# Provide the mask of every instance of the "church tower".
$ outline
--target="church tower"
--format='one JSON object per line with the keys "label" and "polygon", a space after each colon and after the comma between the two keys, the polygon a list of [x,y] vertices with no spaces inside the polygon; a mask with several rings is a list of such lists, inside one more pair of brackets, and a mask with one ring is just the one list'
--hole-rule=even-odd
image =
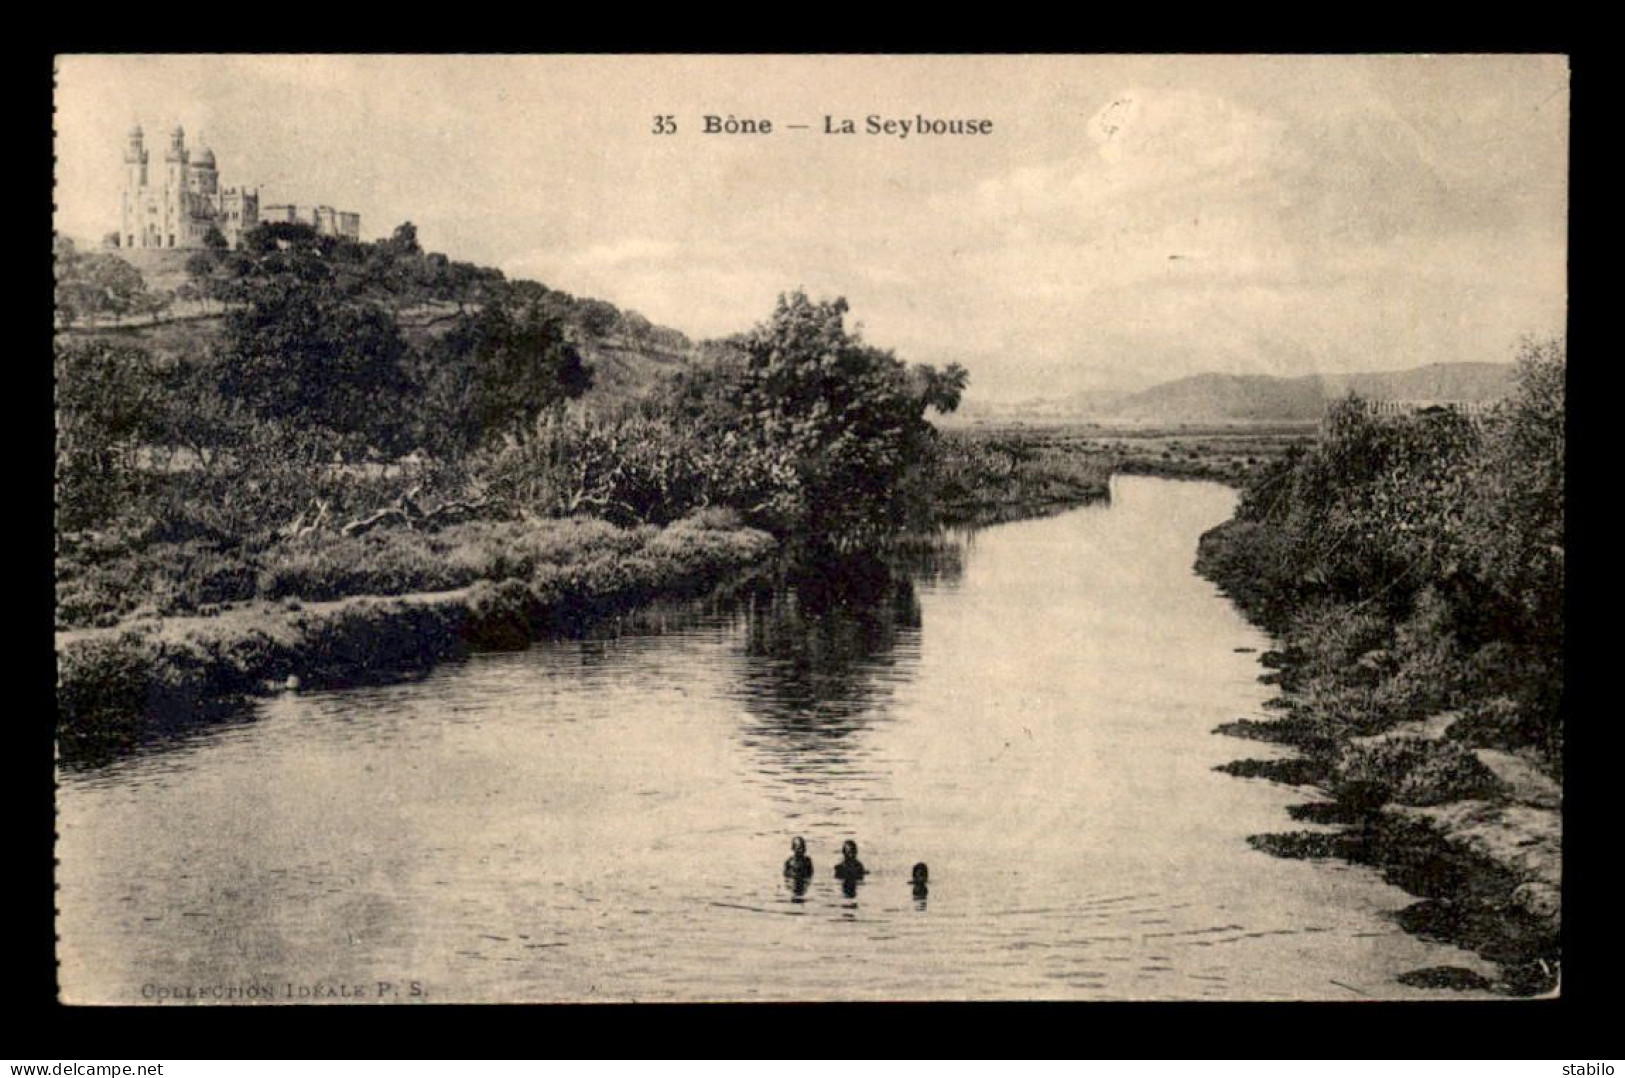
{"label": "church tower", "polygon": [[190,198],[187,185],[188,155],[184,142],[184,129],[177,125],[171,133],[169,147],[165,155],[165,171],[162,246],[173,248],[179,242],[183,247],[191,216]]}
{"label": "church tower", "polygon": [[125,188],[123,193],[120,238],[120,245],[124,247],[143,245],[145,230],[142,218],[142,207],[148,180],[147,168],[148,154],[144,146],[144,132],[137,123],[129,132],[124,158],[125,166]]}

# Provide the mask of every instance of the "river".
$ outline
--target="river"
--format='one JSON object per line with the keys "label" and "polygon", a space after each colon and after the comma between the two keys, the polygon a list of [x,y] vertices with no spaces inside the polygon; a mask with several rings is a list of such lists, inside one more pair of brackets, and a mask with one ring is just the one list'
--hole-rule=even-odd
{"label": "river", "polygon": [[[923,543],[903,573],[871,561],[805,573],[727,604],[661,612],[597,637],[469,658],[400,685],[276,696],[239,722],[213,725],[98,768],[62,771],[58,800],[59,958],[68,1001],[315,999],[466,1001],[770,999],[1259,999],[1460,998],[1464,994],[1400,985],[1397,974],[1438,964],[1486,969],[1472,953],[1405,934],[1392,916],[1415,900],[1368,869],[1336,860],[1279,860],[1247,845],[1248,834],[1306,828],[1285,813],[1306,791],[1214,771],[1215,765],[1282,751],[1212,733],[1221,721],[1264,714],[1258,655],[1270,642],[1191,568],[1199,533],[1228,517],[1236,495],[1217,484],[1117,477],[1110,503]],[[817,873],[800,895],[780,874],[793,835],[805,836]],[[855,840],[869,876],[849,896],[831,873],[844,840]],[[929,890],[918,896],[909,882],[913,863],[929,864]]]}

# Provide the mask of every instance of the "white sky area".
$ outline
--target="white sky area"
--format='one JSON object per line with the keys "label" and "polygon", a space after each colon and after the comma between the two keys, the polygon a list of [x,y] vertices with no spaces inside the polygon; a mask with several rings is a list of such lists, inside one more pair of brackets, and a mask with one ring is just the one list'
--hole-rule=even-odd
{"label": "white sky area", "polygon": [[[176,124],[217,154],[223,184],[259,186],[263,203],[293,202],[360,211],[368,240],[412,220],[425,247],[583,296],[597,296],[699,338],[743,330],[769,316],[777,293],[799,287],[818,297],[846,296],[867,340],[912,361],[965,363],[975,399],[1009,401],[1142,386],[1200,372],[1296,374],[1397,369],[1435,362],[1511,360],[1520,336],[1560,333],[1565,319],[1569,87],[1564,57],[353,57],[249,56],[64,56],[57,62],[57,228],[89,243],[117,227],[125,132],[139,120],[156,165]],[[823,120],[871,116],[992,119],[991,136],[824,136]],[[701,135],[702,114],[772,119],[770,137]],[[676,117],[677,136],[650,134],[657,113]]]}

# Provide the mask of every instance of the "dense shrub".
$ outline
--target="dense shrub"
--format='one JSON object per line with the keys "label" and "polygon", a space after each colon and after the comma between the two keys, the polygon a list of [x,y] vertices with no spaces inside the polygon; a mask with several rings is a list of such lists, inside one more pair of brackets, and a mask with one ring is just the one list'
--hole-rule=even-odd
{"label": "dense shrub", "polygon": [[[155,354],[102,340],[59,345],[58,625],[105,625],[133,612],[192,613],[251,598],[315,600],[460,587],[478,580],[528,579],[540,564],[629,555],[648,540],[634,529],[672,524],[699,512],[727,513],[751,527],[869,537],[913,518],[938,491],[933,472],[945,459],[925,412],[954,409],[967,379],[963,369],[908,365],[845,329],[845,302],[816,303],[799,293],[783,296],[771,319],[742,337],[714,345],[653,398],[614,415],[564,407],[590,380],[565,328],[659,337],[646,320],[535,285],[473,273],[422,252],[409,225],[374,245],[321,236],[295,225],[258,229],[235,251],[212,246],[188,262],[197,291],[226,308],[219,333],[172,341]],[[340,527],[438,503],[484,518],[485,530],[429,532],[377,527],[351,540]],[[1027,500],[1063,502],[1102,476],[1058,455],[1051,466],[1025,469],[1017,482]],[[456,303],[448,328],[408,341],[395,316],[412,303]],[[579,517],[605,522],[590,536],[532,526],[503,530],[499,520]],[[661,543],[662,557],[703,561],[712,553],[680,531]],[[391,464],[412,439],[439,452]]]}
{"label": "dense shrub", "polygon": [[110,555],[90,544],[58,553],[56,589],[57,621],[60,627],[107,624],[138,610],[161,615],[191,613],[207,605],[245,600],[255,596],[255,562],[249,555],[208,540],[191,540],[120,548]]}
{"label": "dense shrub", "polygon": [[1296,710],[1327,725],[1350,730],[1382,729],[1406,718],[1505,698],[1518,721],[1482,724],[1551,754],[1560,746],[1563,660],[1563,389],[1565,358],[1560,342],[1525,346],[1515,394],[1479,423],[1445,409],[1407,417],[1377,417],[1352,397],[1331,410],[1318,443],[1260,468],[1241,498],[1235,519],[1203,537],[1197,567],[1225,586],[1251,616],[1284,636],[1299,661],[1281,677]]}
{"label": "dense shrub", "polygon": [[1339,786],[1362,788],[1371,799],[1416,806],[1435,805],[1463,799],[1491,797],[1500,788],[1494,775],[1459,743],[1411,737],[1387,737],[1355,742],[1345,747],[1340,755],[1336,775]]}
{"label": "dense shrub", "polygon": [[1562,751],[1562,727],[1553,728],[1542,720],[1541,713],[1512,696],[1502,695],[1474,701],[1463,708],[1462,714],[1449,731],[1450,737],[1472,744],[1505,746],[1512,749],[1531,748],[1539,751],[1554,775],[1560,770]]}
{"label": "dense shrub", "polygon": [[918,496],[937,519],[976,519],[1004,507],[1018,507],[1027,511],[1048,506],[1070,505],[1106,496],[1112,465],[1108,458],[1075,441],[1055,444],[1036,434],[1012,433],[990,436],[968,432],[945,432],[931,442],[917,481],[923,487]]}
{"label": "dense shrub", "polygon": [[797,484],[796,472],[786,456],[743,441],[730,432],[711,434],[685,427],[670,416],[635,416],[606,419],[552,412],[541,417],[528,437],[507,437],[475,458],[472,465],[491,495],[518,512],[547,517],[588,513],[618,524],[665,524],[707,507],[731,508],[754,524],[780,522],[793,506]]}

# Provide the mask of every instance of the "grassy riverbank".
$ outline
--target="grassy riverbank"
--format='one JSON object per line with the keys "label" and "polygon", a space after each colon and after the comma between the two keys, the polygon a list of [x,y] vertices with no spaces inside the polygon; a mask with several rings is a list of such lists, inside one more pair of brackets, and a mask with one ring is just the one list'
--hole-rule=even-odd
{"label": "grassy riverbank", "polygon": [[1270,719],[1229,722],[1219,732],[1289,745],[1301,754],[1292,760],[1239,761],[1226,770],[1314,788],[1330,799],[1299,807],[1300,819],[1339,828],[1254,837],[1259,848],[1287,856],[1343,856],[1370,863],[1422,900],[1400,917],[1412,930],[1465,944],[1498,964],[1502,974],[1492,985],[1462,970],[1414,971],[1414,982],[1534,994],[1556,988],[1560,963],[1561,884],[1563,360],[1549,348],[1525,358],[1518,395],[1481,423],[1447,413],[1379,420],[1352,403],[1336,412],[1316,445],[1277,464],[1246,487],[1235,519],[1202,536],[1197,571],[1220,584],[1247,615],[1278,637],[1264,680],[1281,688]]}
{"label": "grassy riverbank", "polygon": [[535,638],[578,631],[604,615],[660,599],[703,594],[772,554],[774,539],[720,514],[704,514],[668,526],[621,529],[596,521],[474,522],[433,534],[403,531],[361,537],[309,536],[272,551],[256,579],[257,597],[184,613],[134,615],[113,625],[58,633],[58,728],[64,755],[72,760],[109,758],[151,729],[184,724],[243,697],[292,685],[338,687],[400,676],[471,649],[521,647]]}

